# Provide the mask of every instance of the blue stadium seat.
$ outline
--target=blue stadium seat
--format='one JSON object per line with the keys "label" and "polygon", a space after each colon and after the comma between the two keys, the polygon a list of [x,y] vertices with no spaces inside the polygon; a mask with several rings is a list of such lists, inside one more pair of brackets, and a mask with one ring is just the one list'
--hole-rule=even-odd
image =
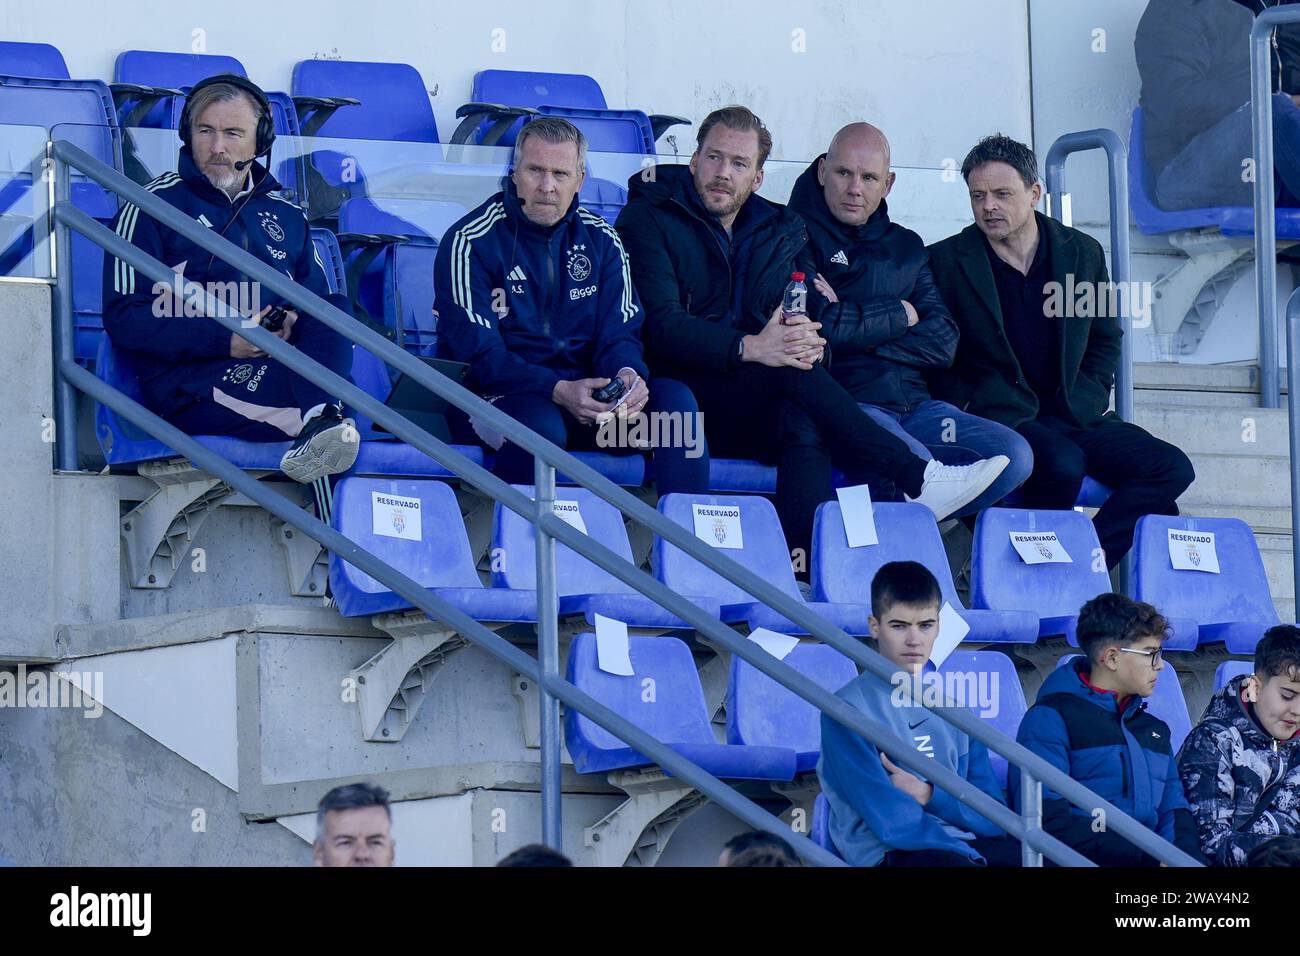
{"label": "blue stadium seat", "polygon": [[1220,664],[1216,670],[1213,687],[1213,693],[1218,694],[1235,677],[1253,673],[1254,665],[1252,661],[1236,660],[1228,660]]}
{"label": "blue stadium seat", "polygon": [[[813,705],[787,689],[738,656],[733,654],[730,672],[726,712],[728,743],[784,747],[796,750],[798,774],[814,770],[820,757],[820,711]],[[782,661],[832,694],[858,676],[854,662],[829,645],[804,641],[799,643]]]}
{"label": "blue stadium seat", "polygon": [[[966,651],[958,649],[952,652],[938,669],[938,674],[964,675],[965,681],[978,680],[978,675],[987,674],[993,694],[993,714],[986,716],[981,712],[979,716],[1013,741],[1016,737],[1019,726],[1027,708],[1022,686],[1013,659],[997,651]],[[990,750],[989,756],[992,769],[1004,791],[1007,783],[1008,765],[1006,758]],[[966,700],[978,699],[968,695]]]}
{"label": "blue stadium seat", "polygon": [[[975,608],[1030,609],[1040,618],[1039,637],[1065,636],[1069,645],[1078,647],[1076,632],[1078,613],[1084,602],[1111,590],[1110,577],[1103,564],[1097,564],[1100,546],[1092,521],[1080,512],[998,508],[988,508],[977,519],[972,551],[971,600]],[[1025,564],[1010,542],[1010,532],[1040,531],[1054,531],[1072,561],[1068,563]],[[1165,646],[1172,650],[1194,650],[1198,641],[1196,621],[1171,619],[1172,633]]]}
{"label": "blue stadium seat", "polygon": [[[117,170],[122,168],[121,140],[108,87],[100,81],[0,76],[0,125],[46,128],[50,137],[67,141]],[[6,165],[22,171],[9,173],[8,181],[0,185],[0,215],[17,223],[0,254],[0,275],[41,275],[44,269],[34,269],[29,261],[34,249],[33,225],[28,225],[38,210],[43,212],[44,198],[37,200],[32,191],[32,169],[37,167],[37,153],[12,158]],[[72,237],[73,294],[76,334],[74,356],[84,366],[93,362],[102,332],[102,248],[76,232]],[[81,174],[73,172],[70,186],[73,205],[106,225],[117,212],[117,198]],[[27,152],[33,144],[14,142],[7,144],[14,153]]]}
{"label": "blue stadium seat", "polygon": [[315,251],[324,265],[329,292],[333,294],[347,294],[347,282],[342,255],[336,236],[328,229],[313,227],[310,232]]}
{"label": "blue stadium seat", "polygon": [[15,76],[60,79],[69,79],[70,75],[64,57],[56,47],[45,43],[6,41],[0,41],[0,76]]}
{"label": "blue stadium seat", "polygon": [[[1252,206],[1233,206],[1211,207],[1170,212],[1162,209],[1156,203],[1153,177],[1146,161],[1143,111],[1138,107],[1133,113],[1128,160],[1128,175],[1131,206],[1135,222],[1141,232],[1149,235],[1216,227],[1226,236],[1250,236],[1254,234],[1254,211]],[[1300,239],[1300,208],[1276,207],[1276,234],[1279,239]]]}
{"label": "blue stadium seat", "polygon": [[[1089,476],[1085,476],[1082,483],[1074,507],[1100,508],[1111,495],[1112,490],[1095,479]],[[1007,507],[1019,507],[1023,501],[1021,489],[1016,488],[1003,499],[1002,504]]]}
{"label": "blue stadium seat", "polygon": [[[451,476],[449,472],[435,461],[412,447],[389,437],[378,440],[367,418],[359,418],[357,425],[363,439],[352,473],[363,475],[393,475],[423,477]],[[116,466],[181,456],[102,404],[97,405],[95,423],[96,436],[107,463]],[[255,443],[223,436],[194,436],[198,442],[245,470],[278,471],[280,459],[291,443]],[[99,378],[137,402],[144,403],[131,353],[114,348],[108,335],[101,335],[95,371]],[[363,373],[353,373],[358,385],[382,401],[390,389],[377,377],[385,374],[383,364],[369,353],[354,346],[354,366],[359,362]],[[482,450],[476,446],[453,446],[462,454],[481,464],[483,459]]]}
{"label": "blue stadium seat", "polygon": [[426,238],[437,243],[441,241],[447,230],[469,211],[457,202],[419,199],[355,196],[346,201],[339,207],[339,230],[344,233],[371,234]]}
{"label": "blue stadium seat", "polygon": [[[570,645],[566,674],[569,681],[601,703],[714,776],[731,779],[790,780],[795,776],[796,756],[789,748],[719,744],[715,740],[693,656],[685,643],[673,637],[629,637],[629,655],[634,675],[618,676],[599,670],[595,634],[579,634]],[[565,714],[565,739],[577,773],[597,773],[648,765],[652,761],[571,707]]]}
{"label": "blue stadium seat", "polygon": [[830,812],[829,803],[823,792],[819,792],[814,802],[809,838],[820,847],[838,855],[830,835]]}
{"label": "blue stadium seat", "polygon": [[[556,580],[560,616],[582,615],[589,625],[594,625],[597,613],[634,627],[689,629],[690,625],[562,543],[556,543]],[[525,590],[535,590],[535,529],[532,523],[497,502],[494,511],[493,538],[493,581],[495,586]],[[576,501],[589,536],[617,553],[631,565],[633,558],[624,518],[618,510],[585,488],[578,487],[560,491],[558,499]],[[716,619],[721,608],[715,599],[688,597],[690,601]],[[516,485],[516,489],[532,498],[533,487]]]}
{"label": "blue stadium seat", "polygon": [[[1199,644],[1224,643],[1230,654],[1252,654],[1263,632],[1281,622],[1274,607],[1263,562],[1253,532],[1245,522],[1236,518],[1202,518],[1187,516],[1146,515],[1139,520],[1135,530],[1130,589],[1133,598],[1151,603],[1164,613],[1192,619],[1199,624]],[[1168,551],[1168,530],[1172,530],[1214,532],[1220,573],[1173,569]]]}
{"label": "blue stadium seat", "polygon": [[915,503],[882,502],[872,504],[879,544],[872,546],[849,548],[838,501],[828,501],[819,507],[814,524],[810,577],[815,600],[870,604],[871,581],[881,566],[891,561],[912,560],[925,565],[938,579],[943,598],[971,627],[965,643],[1031,643],[1038,639],[1038,616],[1031,611],[1015,609],[967,609],[958,597],[944,546],[932,513],[925,506]]}
{"label": "blue stadium seat", "polygon": [[543,106],[538,108],[538,114],[561,117],[568,120],[580,129],[587,138],[589,151],[596,152],[655,155],[654,138],[649,119],[645,113],[635,110],[584,109],[558,106]]}
{"label": "blue stadium seat", "polygon": [[[1146,701],[1149,713],[1163,721],[1169,726],[1172,752],[1176,755],[1192,726],[1187,704],[1178,673],[1169,662],[1165,661],[1157,679],[1154,691]],[[1057,663],[1058,668],[1081,656],[1077,654],[1064,655]]]}
{"label": "blue stadium seat", "polygon": [[418,70],[410,64],[335,60],[303,60],[293,68],[291,88],[294,97],[355,98],[361,103],[334,111],[314,133],[319,137],[423,143],[439,143],[438,131],[427,87]]}
{"label": "blue stadium seat", "polygon": [[[848,602],[836,603],[826,600],[803,602],[792,569],[790,552],[774,507],[769,500],[752,496],[691,495],[678,493],[661,496],[657,505],[660,512],[689,531],[694,532],[693,504],[716,506],[739,506],[743,548],[718,548],[717,553],[738,562],[823,618],[830,624],[854,635],[869,634],[867,605]],[[681,594],[705,595],[716,598],[723,604],[721,619],[727,623],[747,623],[750,629],[762,627],[784,633],[799,634],[806,633],[784,617],[675,547],[656,537],[653,544],[652,561],[655,573],[661,581]]]}
{"label": "blue stadium seat", "polygon": [[618,183],[595,177],[588,166],[587,173],[579,193],[579,203],[588,211],[604,218],[608,223],[613,224],[627,201],[627,190]]}
{"label": "blue stadium seat", "polygon": [[[333,527],[349,539],[477,621],[526,623],[537,621],[536,592],[483,587],[479,579],[456,497],[450,485],[439,481],[348,477],[339,482],[334,491]],[[368,615],[410,608],[410,603],[332,552],[329,573],[332,592],[341,613],[346,616]],[[419,500],[419,539],[396,536],[400,533],[412,534],[410,525],[384,524],[390,517],[377,497],[392,496]]]}
{"label": "blue stadium seat", "polygon": [[774,494],[776,487],[776,467],[749,460],[716,458],[710,457],[710,490],[719,493],[746,494]]}

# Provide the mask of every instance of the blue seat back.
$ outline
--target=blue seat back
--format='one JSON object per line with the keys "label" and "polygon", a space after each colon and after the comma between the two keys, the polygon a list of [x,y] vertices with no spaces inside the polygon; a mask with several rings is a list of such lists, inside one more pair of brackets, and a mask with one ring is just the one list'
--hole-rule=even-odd
{"label": "blue seat back", "polygon": [[[334,491],[333,526],[352,541],[427,588],[440,587],[481,588],[456,496],[450,485],[440,481],[349,477],[339,482]],[[330,581],[335,595],[346,589],[367,594],[387,592],[387,587],[332,553],[330,557]],[[421,540],[395,536],[400,530],[391,524],[392,514],[376,497],[393,496],[420,500]]]}
{"label": "blue seat back", "polygon": [[[353,345],[353,364],[351,374],[354,384],[372,397],[382,402],[386,401],[392,386],[392,381],[387,365],[379,358],[361,346]],[[355,412],[354,421],[363,441],[379,438],[386,439],[392,437],[385,433],[376,432],[372,419],[359,412]]]}
{"label": "blue seat back", "polygon": [[[1080,607],[1094,596],[1111,591],[1111,584],[1093,523],[1085,514],[1071,510],[1058,511],[1025,509],[987,508],[977,519],[972,552],[972,603],[975,607],[1005,610],[1029,609],[1043,618],[1078,614]],[[1025,564],[1011,543],[1010,532],[1054,532],[1072,561],[1068,563]]]}
{"label": "blue seat back", "polygon": [[334,112],[315,135],[328,138],[380,140],[422,143],[439,143],[439,137],[427,87],[418,70],[409,64],[334,60],[304,60],[294,66],[292,81],[292,94],[325,97],[351,97],[361,101],[359,106],[345,106]]}
{"label": "blue seat back", "polygon": [[[1148,712],[1169,725],[1172,751],[1176,756],[1192,726],[1185,697],[1177,670],[1166,660],[1157,678],[1154,691],[1147,701]],[[1063,656],[1058,663],[1058,668],[1081,656],[1077,654]]]}
{"label": "blue seat back", "polygon": [[412,354],[433,357],[436,350],[436,318],[434,312],[435,295],[433,278],[437,247],[433,242],[413,241],[397,245],[385,262],[383,309],[386,321],[402,329],[403,347]]}
{"label": "blue seat back", "polygon": [[[247,71],[237,58],[223,55],[132,50],[119,53],[114,66],[114,82],[186,90],[207,77],[223,73],[231,73],[247,78]],[[169,96],[160,99],[134,124],[142,128],[161,129],[177,129],[184,104],[184,97]],[[135,103],[128,97],[123,99],[119,120],[125,124],[127,116]]]}
{"label": "blue seat back", "polygon": [[0,75],[63,79],[69,79],[70,75],[64,57],[56,47],[46,43],[10,41],[0,41]]}
{"label": "blue seat back", "polygon": [[[95,415],[96,438],[108,464],[117,465],[154,458],[166,447],[131,422],[119,416],[106,406],[97,403]],[[143,394],[132,354],[128,351],[115,348],[109,336],[105,334],[99,337],[95,373],[99,379],[138,403],[143,404]]]}
{"label": "blue seat back", "polygon": [[884,563],[905,560],[917,561],[929,569],[939,581],[943,599],[957,609],[963,607],[957,595],[945,549],[932,512],[922,504],[903,502],[872,503],[879,544],[855,548],[849,548],[839,501],[828,501],[819,507],[814,524],[810,578],[814,600],[870,605],[871,582]]}
{"label": "blue seat back", "polygon": [[[1027,709],[1022,686],[1013,661],[1008,655],[993,651],[970,651],[958,649],[950,653],[938,669],[940,675],[958,675],[966,682],[967,692],[966,701],[980,700],[978,682],[985,675],[994,713],[986,715],[978,710],[978,715],[1011,740],[1015,740],[1020,723]],[[1009,765],[1006,758],[989,750],[990,766],[1005,791]]]}
{"label": "blue seat back", "polygon": [[[1237,518],[1202,518],[1187,516],[1146,515],[1140,519],[1135,529],[1130,592],[1135,599],[1152,603],[1165,614],[1192,619],[1201,625],[1237,622],[1253,622],[1271,625],[1279,622],[1269,590],[1266,573],[1254,534],[1245,522]],[[1214,533],[1220,574],[1192,570],[1174,570],[1167,547],[1169,529]]]}
{"label": "blue seat back", "polygon": [[1222,662],[1216,669],[1213,687],[1213,692],[1217,694],[1222,691],[1224,687],[1236,677],[1252,673],[1254,669],[1254,662],[1239,660],[1230,660]]}
{"label": "blue seat back", "polygon": [[[729,679],[727,714],[727,739],[729,743],[786,747],[800,753],[820,752],[820,710],[789,690],[738,656],[733,655]],[[856,664],[833,647],[821,643],[801,642],[783,659],[784,663],[833,694],[857,676]]]}
{"label": "blue seat back", "polygon": [[426,238],[440,243],[448,229],[469,211],[457,202],[390,198],[379,199],[359,196],[344,201],[339,208],[339,231],[344,233],[383,234]]}
{"label": "blue seat back", "polygon": [[649,118],[643,111],[634,110],[583,109],[552,105],[538,107],[541,114],[565,118],[579,128],[587,138],[589,151],[596,152],[655,155],[654,137]]}
{"label": "blue seat back", "polygon": [[[471,101],[532,108],[536,108],[546,105],[587,109],[605,109],[607,105],[603,92],[597,82],[588,75],[491,69],[477,72],[472,83]],[[523,124],[522,118],[502,135],[497,145],[513,147],[519,130]],[[492,123],[486,121],[479,127],[479,136],[491,127]]]}
{"label": "blue seat back", "polygon": [[[497,502],[494,509],[492,548],[493,558],[493,586],[534,591],[536,585],[535,548],[536,536],[534,524]],[[621,512],[583,487],[567,487],[557,491],[557,500],[576,502],[589,537],[611,549],[630,564],[633,558],[625,523]],[[603,593],[634,593],[634,589],[563,544],[556,542],[556,580],[558,595],[573,595]],[[534,494],[534,487],[519,485],[515,488],[531,498]]]}
{"label": "blue seat back", "polygon": [[627,190],[617,183],[608,180],[595,178],[589,170],[578,195],[581,206],[591,212],[604,218],[608,223],[613,224],[627,201]]}
{"label": "blue seat back", "polygon": [[318,227],[312,227],[310,233],[315,252],[324,267],[329,293],[347,295],[346,275],[342,256],[336,236],[330,230]]}
{"label": "blue seat back", "polygon": [[814,802],[809,838],[820,847],[838,855],[830,835],[830,812],[829,803],[823,792],[819,792]]}
{"label": "blue seat back", "polygon": [[[708,721],[704,697],[693,656],[685,643],[674,637],[629,636],[629,655],[633,676],[612,675],[599,669],[595,634],[579,634],[570,645],[566,674],[572,684],[663,743],[715,743]],[[595,751],[624,749],[629,745],[575,710],[566,709],[566,744],[580,773],[587,757]],[[646,680],[653,681],[654,694],[646,694]]]}
{"label": "blue seat back", "polygon": [[[793,572],[788,547],[774,507],[767,499],[751,496],[699,495],[676,493],[659,497],[658,509],[661,513],[694,534],[693,504],[739,506],[743,548],[717,548],[718,553],[736,561],[792,597],[800,598]],[[754,598],[680,550],[656,536],[652,550],[652,561],[657,578],[679,594],[717,598],[724,604],[751,603]]]}

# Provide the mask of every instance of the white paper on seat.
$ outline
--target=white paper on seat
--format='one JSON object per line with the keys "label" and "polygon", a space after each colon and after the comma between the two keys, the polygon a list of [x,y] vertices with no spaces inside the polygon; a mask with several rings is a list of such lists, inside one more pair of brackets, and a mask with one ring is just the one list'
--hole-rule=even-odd
{"label": "white paper on seat", "polygon": [[1072,563],[1072,559],[1054,531],[1041,531],[1023,532],[1011,531],[1009,533],[1012,544],[1024,563],[1032,565],[1046,563]]}
{"label": "white paper on seat", "polygon": [[556,499],[553,506],[555,514],[572,527],[584,534],[589,534],[582,516],[579,504],[576,500],[562,500]]}
{"label": "white paper on seat", "polygon": [[743,539],[739,505],[715,505],[692,503],[695,536],[716,548],[743,550]]}
{"label": "white paper on seat", "polygon": [[1192,570],[1213,573],[1221,573],[1216,549],[1215,534],[1211,532],[1193,532],[1170,528],[1168,532],[1168,545],[1172,568],[1180,570]]}
{"label": "white paper on seat", "polygon": [[630,650],[627,625],[623,622],[598,614],[594,614],[597,648],[597,663],[601,671],[618,676],[630,676],[634,674],[630,660]]}
{"label": "white paper on seat", "polygon": [[863,484],[855,486],[838,488],[837,493],[848,546],[854,548],[879,544],[871,499],[869,485]]}
{"label": "white paper on seat", "polygon": [[940,611],[939,618],[939,634],[933,647],[930,660],[938,668],[943,662],[968,634],[971,628],[957,610],[945,601]]}
{"label": "white paper on seat", "polygon": [[420,498],[399,496],[383,492],[372,491],[372,534],[415,541],[422,541],[421,510]]}
{"label": "white paper on seat", "polygon": [[782,634],[765,628],[757,628],[748,635],[749,639],[779,660],[784,659],[799,643],[799,638],[789,635]]}

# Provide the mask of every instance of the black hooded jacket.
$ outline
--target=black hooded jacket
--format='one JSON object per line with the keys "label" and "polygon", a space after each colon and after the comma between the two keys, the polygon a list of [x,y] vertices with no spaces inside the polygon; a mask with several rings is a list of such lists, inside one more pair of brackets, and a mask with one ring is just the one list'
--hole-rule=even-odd
{"label": "black hooded jacket", "polygon": [[[957,350],[959,331],[938,291],[929,267],[929,255],[919,234],[890,221],[886,200],[861,226],[848,226],[836,219],[827,205],[816,174],[822,155],[798,178],[788,205],[807,222],[810,249],[817,271],[830,283],[839,301],[821,308],[822,334],[836,357],[831,374],[859,401],[902,413],[931,398],[922,370],[946,369],[951,365]],[[910,302],[917,311],[919,323],[909,328],[903,300]]]}
{"label": "black hooded jacket", "polygon": [[[737,214],[730,238],[698,198],[690,169],[684,165],[658,165],[629,178],[629,200],[615,224],[629,258],[633,282],[645,312],[643,335],[652,374],[685,376],[725,372],[738,366],[739,340],[745,335],[760,332],[780,302],[792,271],[812,272],[804,221],[787,208],[752,194]],[[809,291],[808,311],[815,319],[825,300]]]}

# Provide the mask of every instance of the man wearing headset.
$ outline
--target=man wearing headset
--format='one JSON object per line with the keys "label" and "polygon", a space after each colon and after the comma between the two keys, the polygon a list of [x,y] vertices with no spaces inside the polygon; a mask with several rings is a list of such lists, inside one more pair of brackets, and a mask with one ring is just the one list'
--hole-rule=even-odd
{"label": "man wearing headset", "polygon": [[[129,351],[140,376],[145,405],[190,434],[218,434],[256,442],[294,441],[281,460],[281,471],[298,482],[316,484],[318,502],[328,501],[325,478],[351,468],[358,452],[358,435],[352,421],[343,415],[342,403],[206,315],[196,296],[182,293],[181,277],[194,282],[241,314],[248,328],[259,323],[341,377],[351,375],[352,343],[314,317],[297,313],[228,264],[127,203],[113,221],[116,233],[176,271],[176,283],[151,283],[128,264],[110,255],[104,262],[104,326],[116,348]],[[329,294],[323,263],[314,252],[304,211],[278,194],[280,184],[255,158],[269,155],[274,134],[269,104],[263,91],[241,76],[223,74],[202,80],[190,90],[181,119],[179,172],[159,175],[146,188],[213,231],[347,312],[347,297]]]}
{"label": "man wearing headset", "polygon": [[[469,364],[466,386],[494,402],[495,406],[562,448],[626,453],[647,445],[655,448],[655,483],[660,493],[707,491],[710,467],[692,393],[682,382],[649,378],[641,341],[642,310],[631,281],[628,260],[619,236],[605,220],[578,204],[586,163],[587,142],[583,133],[563,117],[542,117],[523,126],[516,140],[511,171],[503,189],[451,227],[439,245],[435,266],[435,297],[438,314],[438,355]],[[535,477],[532,455],[481,425],[453,416],[466,441],[476,437],[497,450],[494,472],[508,482],[531,484]]]}

